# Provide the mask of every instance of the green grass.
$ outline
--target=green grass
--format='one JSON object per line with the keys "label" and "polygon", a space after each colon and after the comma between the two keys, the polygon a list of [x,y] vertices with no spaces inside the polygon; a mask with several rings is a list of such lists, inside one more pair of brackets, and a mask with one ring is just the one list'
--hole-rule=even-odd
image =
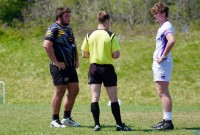
{"label": "green grass", "polygon": [[[150,35],[146,34],[129,37],[125,36],[121,42],[121,58],[114,62],[115,67],[118,77],[118,97],[123,101],[122,110],[122,118],[126,123],[136,130],[130,133],[114,131],[114,122],[110,110],[106,105],[108,101],[108,97],[103,87],[100,101],[101,105],[101,119],[103,126],[102,131],[96,134],[182,134],[199,134],[200,123],[199,125],[200,117],[199,118],[200,108],[200,64],[199,45],[200,41],[199,36],[200,32],[195,31],[190,33],[177,33],[176,36],[177,41],[172,52],[174,60],[174,69],[170,86],[171,93],[173,101],[174,122],[176,130],[167,132],[160,132],[152,131],[149,127],[153,124],[161,120],[162,116],[160,102],[156,92],[152,76],[151,66],[152,62],[152,54],[155,47],[154,34]],[[6,105],[0,105],[0,134],[61,134],[94,134],[92,130],[93,123],[90,111],[90,89],[87,83],[87,76],[89,64],[88,60],[81,58],[81,53],[80,48],[84,37],[77,37],[77,40],[80,59],[80,66],[77,71],[79,76],[80,92],[77,98],[73,113],[74,118],[84,126],[76,129],[70,127],[66,129],[52,129],[48,127],[51,119],[51,108],[50,104],[53,91],[53,87],[51,77],[49,71],[49,60],[46,55],[42,45],[43,41],[43,37],[27,37],[15,36],[13,32],[12,35],[7,38],[3,36],[0,39],[0,80],[5,82],[6,86]]]}
{"label": "green grass", "polygon": [[[101,110],[100,121],[102,125],[102,130],[99,132],[93,132],[93,121],[91,112],[89,104],[76,104],[73,111],[72,115],[76,121],[80,122],[82,126],[77,128],[73,127],[68,127],[65,129],[60,129],[50,128],[51,117],[50,110],[50,105],[39,104],[35,105],[26,105],[22,104],[14,105],[0,105],[0,130],[2,135],[25,135],[30,134],[35,135],[42,134],[46,135],[61,134],[65,134],[72,135],[76,134],[83,135],[99,134],[104,135],[110,134],[114,135],[123,134],[138,134],[142,135],[151,134],[180,135],[186,135],[191,134],[196,135],[200,134],[200,124],[199,126],[200,117],[199,116],[200,108],[196,106],[179,106],[175,107],[173,116],[174,120],[175,130],[171,131],[157,131],[150,129],[151,125],[159,121],[162,116],[161,112],[161,108],[157,106],[138,106],[122,104],[121,108],[122,116],[122,120],[130,127],[134,128],[134,131],[128,132],[119,132],[115,131],[115,124],[113,116],[112,116],[110,107],[106,106],[106,104],[101,103],[100,106]],[[62,118],[62,112],[61,115]]]}
{"label": "green grass", "polygon": [[[6,85],[6,102],[10,104],[27,103],[35,104],[38,103],[49,103],[53,92],[53,87],[51,77],[49,71],[49,60],[46,55],[42,45],[43,41],[43,38],[36,38],[23,38],[19,40],[0,40],[0,80],[4,81]],[[139,35],[132,37],[124,37],[121,43],[121,58],[115,61],[114,65],[118,76],[118,85],[119,97],[121,100],[133,105],[158,105],[158,99],[153,80],[151,67],[152,61],[152,54],[155,48],[154,35]],[[177,41],[173,50],[172,55],[174,59],[174,70],[172,76],[172,80],[170,84],[170,88],[174,104],[179,105],[196,105],[200,106],[200,78],[200,73],[199,66],[200,68],[199,41],[200,43],[199,32],[193,32],[189,34],[185,33],[179,33],[176,35]],[[78,37],[77,40],[80,59],[80,67],[77,69],[80,83],[80,93],[77,99],[78,102],[86,102],[90,97],[90,90],[87,84],[87,76],[89,64],[87,59],[81,58],[81,52],[80,48],[84,37]],[[108,99],[106,94],[103,89],[102,93],[101,100],[107,102]]]}

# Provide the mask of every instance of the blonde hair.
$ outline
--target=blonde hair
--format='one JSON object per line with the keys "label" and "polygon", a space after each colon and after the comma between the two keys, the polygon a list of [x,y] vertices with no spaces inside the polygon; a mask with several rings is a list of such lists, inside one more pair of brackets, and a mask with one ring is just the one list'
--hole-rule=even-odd
{"label": "blonde hair", "polygon": [[165,13],[166,17],[168,17],[169,8],[168,7],[164,2],[159,2],[155,4],[151,9],[152,14],[159,13]]}

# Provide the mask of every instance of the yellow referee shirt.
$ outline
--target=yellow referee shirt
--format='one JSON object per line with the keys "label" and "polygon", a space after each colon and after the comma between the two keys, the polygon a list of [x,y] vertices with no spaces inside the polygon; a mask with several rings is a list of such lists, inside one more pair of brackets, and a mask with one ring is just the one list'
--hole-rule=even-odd
{"label": "yellow referee shirt", "polygon": [[82,50],[89,53],[90,55],[89,61],[90,63],[103,64],[113,64],[113,62],[112,53],[119,50],[120,49],[119,42],[117,38],[114,33],[101,29],[97,29],[91,33],[87,34],[83,42],[81,49]]}

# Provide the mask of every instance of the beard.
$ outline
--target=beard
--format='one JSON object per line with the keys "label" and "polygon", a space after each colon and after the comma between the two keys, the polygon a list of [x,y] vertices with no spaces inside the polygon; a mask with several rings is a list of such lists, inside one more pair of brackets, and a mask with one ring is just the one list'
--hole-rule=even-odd
{"label": "beard", "polygon": [[66,26],[70,24],[68,23],[67,23],[64,21],[62,17],[61,18],[61,22],[60,22],[62,26]]}

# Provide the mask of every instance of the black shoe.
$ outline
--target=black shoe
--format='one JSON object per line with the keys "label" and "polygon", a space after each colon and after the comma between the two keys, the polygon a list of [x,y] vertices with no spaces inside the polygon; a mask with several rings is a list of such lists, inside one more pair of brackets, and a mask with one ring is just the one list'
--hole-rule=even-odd
{"label": "black shoe", "polygon": [[116,131],[131,131],[133,130],[129,127],[124,124],[126,123],[124,123],[120,126],[121,125],[116,125]]}
{"label": "black shoe", "polygon": [[164,120],[160,122],[159,122],[155,125],[154,125],[150,128],[155,128],[159,127],[159,126],[164,124],[165,120]]}
{"label": "black shoe", "polygon": [[160,125],[155,128],[157,130],[173,130],[174,128],[174,126],[172,122],[170,121],[165,121],[164,123]]}
{"label": "black shoe", "polygon": [[102,130],[101,129],[100,125],[96,125],[93,130],[96,131]]}

